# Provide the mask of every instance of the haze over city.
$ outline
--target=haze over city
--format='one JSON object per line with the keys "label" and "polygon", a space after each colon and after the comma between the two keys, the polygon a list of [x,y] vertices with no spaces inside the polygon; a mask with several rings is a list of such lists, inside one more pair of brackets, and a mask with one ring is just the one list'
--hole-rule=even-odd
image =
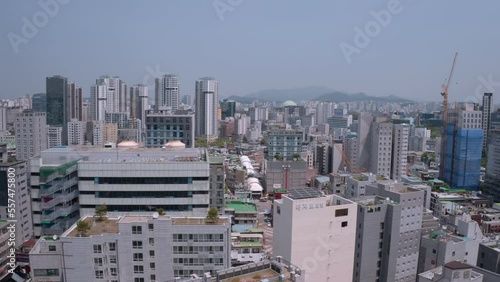
{"label": "haze over city", "polygon": [[[246,95],[265,89],[286,89],[310,86],[321,86],[350,93],[363,92],[369,95],[380,96],[394,95],[419,101],[440,101],[441,84],[446,80],[455,51],[460,53],[453,82],[450,88],[450,101],[463,101],[475,91],[490,75],[492,82],[500,81],[499,53],[500,39],[494,32],[500,21],[497,14],[500,5],[498,1],[481,1],[481,5],[473,5],[468,1],[372,1],[360,3],[348,1],[261,1],[131,1],[61,1],[57,11],[44,22],[42,17],[34,20],[33,16],[44,9],[37,1],[4,1],[0,14],[1,51],[0,98],[13,98],[45,91],[45,77],[60,74],[81,85],[85,97],[90,97],[90,86],[98,76],[105,74],[118,75],[129,84],[146,83],[152,92],[155,77],[163,73],[176,73],[179,77],[182,95],[194,95],[194,80],[204,76],[213,76],[220,82],[219,96]],[[364,46],[355,45],[356,27],[364,31],[381,11],[390,11],[390,18],[379,22]],[[23,35],[24,17],[31,23],[43,21],[34,34]],[[347,57],[341,47],[344,42],[358,50]],[[483,87],[479,93],[494,90]]]}

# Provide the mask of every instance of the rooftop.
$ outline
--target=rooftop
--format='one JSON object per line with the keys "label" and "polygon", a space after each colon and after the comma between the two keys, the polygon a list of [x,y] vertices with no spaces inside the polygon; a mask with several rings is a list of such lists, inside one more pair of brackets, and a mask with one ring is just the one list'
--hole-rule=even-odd
{"label": "rooftop", "polygon": [[[119,232],[118,223],[121,218],[107,218],[102,221],[98,222],[92,217],[87,216],[81,220],[89,223],[91,229],[86,232],[86,237],[97,235],[110,234],[115,234]],[[76,223],[66,233],[66,237],[81,237],[76,229]]]}
{"label": "rooftop", "polygon": [[219,218],[213,221],[210,221],[206,219],[201,217],[197,218],[190,218],[184,217],[186,218],[172,218],[172,224],[175,225],[223,225],[228,222],[227,218]]}
{"label": "rooftop", "polygon": [[323,196],[322,192],[314,188],[295,188],[297,189],[293,189],[289,190],[288,197],[295,200],[302,199],[314,198],[318,198]]}
{"label": "rooftop", "polygon": [[257,208],[255,204],[251,202],[252,203],[247,203],[240,201],[232,201],[230,200],[226,202],[226,208],[233,209],[234,209],[235,212],[257,212]]}

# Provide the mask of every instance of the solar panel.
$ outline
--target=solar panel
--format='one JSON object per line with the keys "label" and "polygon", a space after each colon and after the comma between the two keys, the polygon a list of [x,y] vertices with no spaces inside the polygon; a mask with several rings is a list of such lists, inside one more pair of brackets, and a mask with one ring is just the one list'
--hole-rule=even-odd
{"label": "solar panel", "polygon": [[295,188],[297,189],[293,189],[289,190],[288,197],[292,199],[301,199],[314,198],[318,198],[322,196],[322,192],[314,188]]}

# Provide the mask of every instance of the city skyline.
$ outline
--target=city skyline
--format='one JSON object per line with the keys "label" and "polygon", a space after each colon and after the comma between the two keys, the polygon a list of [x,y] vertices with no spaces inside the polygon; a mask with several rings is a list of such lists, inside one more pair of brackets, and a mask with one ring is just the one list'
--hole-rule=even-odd
{"label": "city skyline", "polygon": [[[400,1],[396,8],[388,9],[391,1],[376,3],[335,3],[320,1],[312,5],[279,1],[271,3],[259,1],[223,1],[188,3],[172,1],[165,3],[131,3],[125,6],[115,2],[99,3],[100,9],[94,10],[94,2],[60,1],[53,13],[48,13],[37,3],[17,3],[9,1],[3,9],[0,46],[5,50],[0,57],[4,63],[0,80],[3,86],[0,98],[11,98],[43,91],[44,77],[60,74],[82,85],[85,97],[89,97],[90,87],[94,78],[105,73],[118,75],[130,85],[140,83],[148,85],[151,97],[155,78],[170,72],[178,74],[183,93],[194,95],[193,80],[209,75],[224,83],[219,96],[244,95],[267,89],[285,89],[310,86],[322,86],[351,93],[363,92],[375,96],[395,95],[420,101],[425,100],[440,101],[441,84],[446,80],[454,51],[460,52],[454,80],[450,88],[450,100],[464,101],[476,96],[475,92],[494,92],[499,87],[500,71],[495,63],[499,57],[496,51],[500,41],[489,32],[492,26],[499,25],[494,13],[499,4],[493,1],[487,3],[492,9],[470,6],[465,1],[453,2],[453,10],[449,9],[451,1],[432,3]],[[47,21],[27,37],[22,34],[27,21],[33,23],[33,15],[47,15]],[[372,24],[373,30],[366,44],[356,44],[357,30],[366,31]],[[116,45],[118,41],[134,37],[143,38],[130,44]],[[106,15],[112,10],[128,21],[115,20]],[[157,36],[158,32],[167,32],[174,41]],[[97,20],[88,23],[86,15],[91,12]],[[149,18],[143,21],[129,21],[135,18]],[[103,26],[115,32],[101,32]],[[90,38],[101,44],[89,45]],[[287,12],[275,17],[284,7]],[[443,14],[449,15],[446,21],[442,21]],[[475,18],[467,23],[462,18]],[[427,16],[422,22],[422,12]]]}

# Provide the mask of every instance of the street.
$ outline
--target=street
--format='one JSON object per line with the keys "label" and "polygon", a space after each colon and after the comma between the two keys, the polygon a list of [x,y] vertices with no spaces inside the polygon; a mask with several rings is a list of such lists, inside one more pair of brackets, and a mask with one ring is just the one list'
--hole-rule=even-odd
{"label": "street", "polygon": [[265,243],[264,245],[265,251],[268,256],[272,256],[273,233],[273,227],[268,227],[266,221],[265,223],[265,218],[264,214],[265,210],[273,212],[271,210],[271,201],[261,202],[258,199],[254,201],[257,207],[258,217],[258,224],[257,228],[263,229],[264,231],[264,239]]}

